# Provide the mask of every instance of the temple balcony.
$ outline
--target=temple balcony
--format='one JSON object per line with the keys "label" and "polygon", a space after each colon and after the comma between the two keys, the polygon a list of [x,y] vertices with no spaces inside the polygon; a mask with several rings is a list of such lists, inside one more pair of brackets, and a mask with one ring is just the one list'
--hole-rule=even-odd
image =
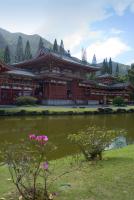
{"label": "temple balcony", "polygon": [[75,73],[67,72],[61,71],[63,72],[57,71],[48,71],[46,72],[38,73],[38,75],[45,76],[54,76],[58,77],[56,76],[61,77],[66,77],[70,78],[79,79],[88,80],[88,79],[85,74]]}

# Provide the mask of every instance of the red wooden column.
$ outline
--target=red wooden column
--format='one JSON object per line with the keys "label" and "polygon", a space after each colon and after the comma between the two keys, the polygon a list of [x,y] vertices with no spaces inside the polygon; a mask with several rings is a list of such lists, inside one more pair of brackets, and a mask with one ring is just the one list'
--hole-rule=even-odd
{"label": "red wooden column", "polygon": [[51,85],[50,84],[52,83],[48,82],[48,99],[52,98],[51,97]]}
{"label": "red wooden column", "polygon": [[76,80],[75,79],[72,83],[72,97],[74,101],[77,100],[78,96],[78,81]]}
{"label": "red wooden column", "polygon": [[1,82],[0,84],[0,105],[1,103]]}
{"label": "red wooden column", "polygon": [[11,86],[10,91],[10,103],[13,103],[13,89],[11,85],[10,88]]}

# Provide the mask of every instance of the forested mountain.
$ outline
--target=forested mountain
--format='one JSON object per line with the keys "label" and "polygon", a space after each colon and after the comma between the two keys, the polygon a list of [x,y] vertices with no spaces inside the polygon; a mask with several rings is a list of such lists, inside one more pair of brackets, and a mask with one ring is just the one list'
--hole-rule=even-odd
{"label": "forested mountain", "polygon": [[[112,62],[112,74],[116,74],[117,66],[118,64],[119,74],[123,75],[127,74],[129,69],[131,68],[129,67],[131,66],[127,65],[113,61]],[[103,66],[103,63],[98,63],[97,66],[99,67]]]}
{"label": "forested mountain", "polygon": [[[10,50],[11,61],[13,62],[15,61],[16,51],[17,44],[19,36],[21,36],[23,41],[23,51],[25,51],[25,47],[28,40],[29,41],[31,49],[31,52],[33,56],[36,54],[39,47],[40,36],[36,34],[34,35],[28,35],[21,33],[12,33],[1,28],[0,29],[0,59],[3,55],[3,53],[7,45],[8,45],[8,46]],[[45,47],[49,48],[53,48],[53,46],[50,42],[43,38],[42,39]]]}

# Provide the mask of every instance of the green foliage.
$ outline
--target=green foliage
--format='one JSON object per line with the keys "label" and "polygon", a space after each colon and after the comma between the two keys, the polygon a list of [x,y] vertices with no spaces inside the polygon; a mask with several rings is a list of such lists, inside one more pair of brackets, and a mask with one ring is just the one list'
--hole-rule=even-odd
{"label": "green foliage", "polygon": [[37,99],[35,97],[29,96],[21,96],[16,99],[16,104],[20,106],[23,105],[35,105],[37,103]]}
{"label": "green foliage", "polygon": [[64,49],[64,44],[62,39],[61,41],[59,50],[61,54],[64,54],[65,50]]}
{"label": "green foliage", "polygon": [[127,82],[129,79],[128,75],[118,75],[117,77],[117,81],[123,83]]}
{"label": "green foliage", "polygon": [[15,58],[16,62],[20,62],[24,60],[23,46],[23,41],[21,36],[19,36],[17,44],[16,53],[16,54]]}
{"label": "green foliage", "polygon": [[29,41],[27,41],[25,49],[25,53],[24,58],[26,60],[28,60],[32,58],[31,49]]}
{"label": "green foliage", "polygon": [[123,98],[120,96],[118,96],[114,98],[113,101],[113,105],[118,106],[124,106],[125,103]]}
{"label": "green foliage", "polygon": [[108,64],[107,59],[104,59],[102,67],[101,72],[102,75],[106,73],[109,73],[109,68]]}
{"label": "green foliage", "polygon": [[0,60],[2,60],[3,62],[4,58],[4,54],[3,50],[0,49]]}
{"label": "green foliage", "polygon": [[116,68],[116,72],[115,73],[118,78],[119,74],[119,65],[117,64]]}
{"label": "green foliage", "polygon": [[134,85],[134,65],[131,65],[131,68],[128,72],[128,77],[130,82]]}
{"label": "green foliage", "polygon": [[68,136],[69,140],[75,144],[77,144],[84,156],[87,161],[92,160],[98,159],[97,158],[101,160],[102,158],[102,153],[105,149],[105,148],[109,146],[113,140],[114,139],[119,135],[124,133],[122,132],[124,131],[107,130],[106,128],[102,128],[94,126],[90,126],[85,130],[81,131],[76,134],[72,134]]}
{"label": "green foliage", "polygon": [[44,48],[44,43],[42,38],[40,37],[38,48],[38,52],[39,51]]}
{"label": "green foliage", "polygon": [[109,74],[112,74],[112,70],[113,72],[112,67],[112,61],[110,57],[109,62]]}
{"label": "green foliage", "polygon": [[56,52],[58,52],[58,49],[57,40],[55,39],[53,47],[53,51]]}
{"label": "green foliage", "polygon": [[11,62],[10,55],[10,51],[8,46],[6,46],[4,53],[4,62],[8,64]]}
{"label": "green foliage", "polygon": [[27,200],[50,200],[50,195],[54,196],[50,193],[49,195],[48,189],[50,183],[51,185],[51,179],[49,183],[48,184],[48,180],[50,173],[50,168],[48,164],[47,158],[47,154],[49,151],[49,153],[54,150],[53,145],[47,143],[48,138],[45,135],[37,136],[33,134],[29,136],[29,141],[22,141],[18,144],[14,145],[10,144],[5,144],[3,147],[1,157],[4,163],[8,166],[9,172],[11,176],[12,181],[21,196],[22,199]]}
{"label": "green foliage", "polygon": [[131,69],[134,69],[134,63],[131,64]]}

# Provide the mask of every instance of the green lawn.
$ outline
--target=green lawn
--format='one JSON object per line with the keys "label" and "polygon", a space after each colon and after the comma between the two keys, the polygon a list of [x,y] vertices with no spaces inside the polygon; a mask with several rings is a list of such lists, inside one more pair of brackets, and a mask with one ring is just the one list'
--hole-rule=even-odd
{"label": "green lawn", "polygon": [[[77,163],[73,161],[71,157],[63,158],[52,162],[55,166],[55,174],[59,174],[67,170],[72,172],[67,174],[61,178],[55,183],[54,187],[54,191],[58,192],[59,195],[54,199],[59,200],[134,200],[134,145],[131,145],[124,148],[116,150],[108,151],[104,153],[104,160],[100,161],[96,163],[86,162],[79,162],[79,166],[75,164]],[[13,187],[10,180],[7,180],[10,178],[6,167],[0,167],[0,197],[4,196],[4,194],[9,192]]]}
{"label": "green lawn", "polygon": [[[96,111],[97,113],[98,109],[97,107],[86,107],[82,106],[74,107],[68,107],[52,106],[47,107],[45,106],[19,106],[17,107],[2,107],[0,108],[0,112],[4,110],[7,113],[12,114],[17,113],[23,110],[24,111],[28,114],[29,113],[36,112],[37,114],[41,114],[42,111],[47,111],[49,115],[50,114],[66,114],[64,113],[69,114],[85,114],[87,112],[92,113]],[[134,106],[128,106],[127,107],[123,107],[121,108],[127,110],[134,109]],[[112,108],[113,111],[115,111],[120,107],[116,107],[112,106],[109,108]],[[70,112],[72,113],[69,113]]]}

